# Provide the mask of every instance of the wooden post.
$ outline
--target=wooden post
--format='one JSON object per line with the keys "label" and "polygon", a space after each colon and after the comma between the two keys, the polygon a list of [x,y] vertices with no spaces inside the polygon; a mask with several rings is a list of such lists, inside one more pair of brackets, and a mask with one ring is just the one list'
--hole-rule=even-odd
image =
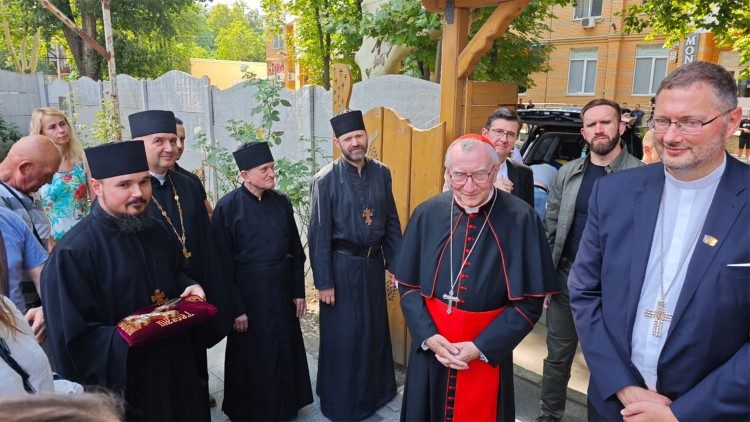
{"label": "wooden post", "polygon": [[108,60],[110,53],[93,38],[87,33],[80,28],[63,13],[58,9],[48,0],[39,0],[40,3],[63,23],[71,29],[96,51],[99,55]]}
{"label": "wooden post", "polygon": [[115,134],[115,141],[122,141],[122,126],[120,123],[120,116],[119,101],[117,83],[117,77],[112,30],[110,10],[110,0],[102,0],[103,23],[105,36],[105,43],[109,56],[107,60],[108,64],[108,70],[110,86],[109,95],[111,97],[114,117],[117,119],[117,130]]}
{"label": "wooden post", "polygon": [[442,43],[440,84],[441,94],[440,120],[445,122],[445,128],[446,132],[444,150],[448,147],[453,140],[463,133],[463,114],[462,110],[464,99],[466,77],[458,77],[458,57],[467,44],[469,25],[469,9],[461,8],[455,8],[452,24],[444,21]]}

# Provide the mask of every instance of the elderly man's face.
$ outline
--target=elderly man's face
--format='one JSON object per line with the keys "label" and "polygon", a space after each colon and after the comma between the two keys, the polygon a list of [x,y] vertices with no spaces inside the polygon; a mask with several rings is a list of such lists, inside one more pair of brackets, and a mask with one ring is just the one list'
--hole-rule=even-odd
{"label": "elderly man's face", "polygon": [[726,142],[738,126],[741,115],[741,109],[726,110],[721,108],[713,88],[706,83],[696,82],[689,86],[662,90],[657,97],[654,119],[665,119],[673,121],[697,120],[701,122],[710,122],[703,125],[699,133],[691,135],[682,134],[674,124],[670,124],[665,132],[654,134],[655,146],[664,164],[670,173],[682,180],[695,180],[705,176],[720,165],[724,158]]}
{"label": "elderly man's face", "polygon": [[[494,188],[493,183],[497,175],[497,166],[493,164],[487,149],[478,142],[471,151],[464,151],[459,146],[451,148],[452,160],[450,168],[446,169],[446,176],[452,191],[460,203],[466,207],[476,207],[485,202],[490,196]],[[464,177],[466,177],[465,181],[461,181]],[[479,177],[479,181],[474,179]]]}
{"label": "elderly man's face", "polygon": [[275,188],[275,173],[274,162],[270,162],[256,167],[249,170],[244,170],[240,172],[240,174],[246,187],[252,191],[261,192]]}
{"label": "elderly man's face", "polygon": [[485,128],[482,129],[482,135],[489,139],[500,156],[501,161],[508,157],[509,157],[514,147],[520,128],[519,122],[498,118],[493,121],[489,129]]}
{"label": "elderly man's face", "polygon": [[23,170],[23,175],[20,182],[21,186],[17,186],[16,188],[25,193],[31,193],[36,192],[43,186],[51,182],[59,167],[59,160],[48,160],[31,163]]}
{"label": "elderly man's face", "polygon": [[139,172],[120,176],[116,176],[101,180],[93,180],[92,187],[98,197],[103,208],[111,214],[117,217],[128,217],[142,215],[145,211],[152,194],[150,176],[148,172]]}
{"label": "elderly man's face", "polygon": [[158,174],[162,174],[173,167],[176,161],[178,136],[173,133],[157,133],[142,137],[144,143],[149,169]]}

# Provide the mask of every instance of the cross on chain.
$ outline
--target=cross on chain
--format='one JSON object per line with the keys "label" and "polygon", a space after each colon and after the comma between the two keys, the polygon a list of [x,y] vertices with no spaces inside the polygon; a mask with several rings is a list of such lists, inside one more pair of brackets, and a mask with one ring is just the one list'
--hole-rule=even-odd
{"label": "cross on chain", "polygon": [[662,332],[663,324],[665,322],[671,322],[673,315],[666,312],[666,305],[664,301],[659,300],[657,303],[656,309],[647,309],[644,311],[644,315],[649,318],[654,318],[654,323],[652,331],[652,335],[656,337],[660,337]]}
{"label": "cross on chain", "polygon": [[459,299],[457,296],[454,296],[454,292],[450,291],[449,293],[443,294],[442,298],[448,301],[448,306],[447,313],[451,315],[453,305],[458,303]]}
{"label": "cross on chain", "polygon": [[372,224],[372,219],[373,215],[371,210],[369,209],[371,208],[365,208],[362,214],[363,219],[364,219],[367,226],[371,226]]}
{"label": "cross on chain", "polygon": [[157,288],[154,292],[154,293],[151,297],[152,303],[159,305],[164,304],[166,301],[166,296],[164,292]]}

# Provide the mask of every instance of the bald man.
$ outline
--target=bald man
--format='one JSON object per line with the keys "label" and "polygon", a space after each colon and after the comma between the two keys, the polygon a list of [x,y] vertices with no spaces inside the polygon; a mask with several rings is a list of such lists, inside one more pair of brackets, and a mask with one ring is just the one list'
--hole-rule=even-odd
{"label": "bald man", "polygon": [[[50,182],[54,174],[58,169],[62,159],[61,154],[51,139],[43,135],[31,135],[20,139],[12,146],[7,156],[0,164],[0,206],[9,209],[22,218],[44,250],[47,251],[47,241],[50,236],[50,223],[40,203],[31,194],[38,191],[41,186]],[[16,305],[34,327],[39,339],[43,338],[44,323],[41,305],[39,298],[38,275],[27,273],[21,280],[21,288],[24,298]]]}
{"label": "bald man", "polygon": [[642,160],[645,164],[650,164],[662,161],[661,160],[654,146],[654,134],[653,130],[648,130],[644,135],[642,141],[642,147],[643,151]]}

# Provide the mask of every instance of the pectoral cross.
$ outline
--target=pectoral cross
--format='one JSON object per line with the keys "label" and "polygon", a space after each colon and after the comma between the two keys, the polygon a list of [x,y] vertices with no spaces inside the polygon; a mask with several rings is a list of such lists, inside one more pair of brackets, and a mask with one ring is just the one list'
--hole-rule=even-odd
{"label": "pectoral cross", "polygon": [[192,253],[188,251],[189,250],[185,247],[183,247],[182,250],[182,252],[186,260],[192,256]]}
{"label": "pectoral cross", "polygon": [[152,303],[159,305],[165,304],[166,300],[166,296],[164,292],[162,292],[158,287],[154,292],[154,293],[151,297]]}
{"label": "pectoral cross", "polygon": [[453,305],[458,303],[459,299],[457,296],[454,296],[454,292],[451,290],[450,292],[443,295],[442,298],[448,301],[448,306],[447,313],[451,315]]}
{"label": "pectoral cross", "polygon": [[665,301],[659,300],[655,310],[651,309],[647,309],[644,311],[644,315],[649,318],[654,318],[654,324],[652,332],[652,335],[656,337],[660,337],[662,332],[663,324],[665,321],[667,322],[671,321],[673,315],[666,312],[666,306]]}
{"label": "pectoral cross", "polygon": [[371,210],[369,208],[365,208],[362,214],[362,216],[365,222],[368,226],[371,226],[372,224],[372,219],[373,215]]}

